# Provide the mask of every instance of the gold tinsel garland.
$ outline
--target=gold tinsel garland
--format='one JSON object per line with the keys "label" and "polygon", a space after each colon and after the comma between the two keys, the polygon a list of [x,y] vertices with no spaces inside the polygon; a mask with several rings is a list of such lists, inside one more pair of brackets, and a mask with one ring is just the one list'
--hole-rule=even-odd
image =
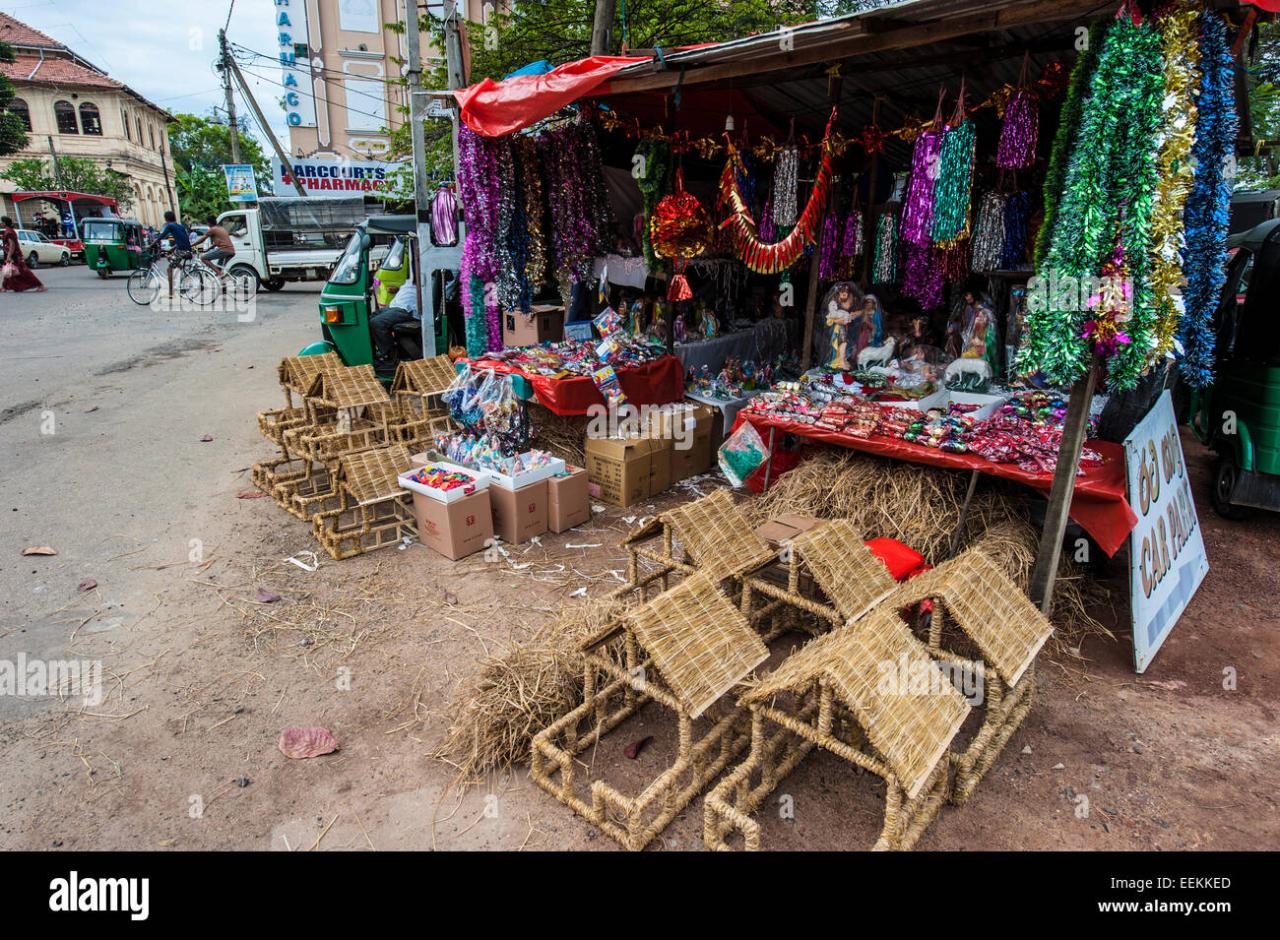
{"label": "gold tinsel garland", "polygon": [[1157,159],[1159,181],[1152,207],[1151,286],[1156,316],[1153,361],[1158,361],[1171,351],[1179,322],[1183,314],[1182,284],[1183,210],[1194,181],[1194,166],[1191,161],[1197,118],[1195,95],[1201,83],[1198,33],[1199,9],[1188,0],[1182,0],[1161,19],[1162,43],[1165,61],[1163,114]]}

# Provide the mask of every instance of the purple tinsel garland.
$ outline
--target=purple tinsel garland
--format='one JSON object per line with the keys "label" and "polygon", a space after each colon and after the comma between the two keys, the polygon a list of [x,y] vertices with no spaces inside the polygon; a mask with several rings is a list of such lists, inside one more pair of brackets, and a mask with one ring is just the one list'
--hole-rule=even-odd
{"label": "purple tinsel garland", "polygon": [[825,280],[830,280],[835,276],[839,237],[839,228],[838,213],[833,209],[827,212],[824,222],[821,238],[821,250],[819,260],[819,278]]}
{"label": "purple tinsel garland", "polygon": [[[471,277],[483,282],[483,307],[487,321],[488,349],[501,348],[501,334],[496,303],[496,292],[491,286],[500,272],[499,250],[496,243],[500,195],[498,150],[505,142],[492,138],[484,138],[464,126],[459,128],[459,157],[458,182],[464,218],[467,228],[460,266],[460,275],[463,283],[471,283]],[[482,354],[487,349],[477,348],[480,343],[478,330],[468,329],[468,353],[473,356]],[[481,307],[474,295],[466,316],[469,321],[481,315]]]}
{"label": "purple tinsel garland", "polygon": [[607,199],[600,198],[604,188],[599,149],[591,125],[571,124],[542,133],[539,138],[539,150],[544,170],[555,266],[559,275],[579,281],[589,277],[593,259],[607,243],[608,228],[601,233],[600,228],[607,218]]}
{"label": "purple tinsel garland", "polygon": [[843,256],[849,258],[856,257],[862,254],[863,248],[863,219],[861,210],[852,208],[845,221],[842,251]]}
{"label": "purple tinsel garland", "polygon": [[900,238],[903,242],[918,246],[927,246],[930,242],[930,233],[933,218],[934,188],[937,176],[938,159],[942,134],[934,131],[925,131],[917,138],[913,153],[910,181],[902,216]]}
{"label": "purple tinsel garland", "polygon": [[1035,159],[1038,139],[1039,119],[1038,97],[1030,91],[1020,90],[1011,97],[1006,107],[996,159],[997,166],[1006,169],[1021,169],[1031,166]]}
{"label": "purple tinsel garland", "polygon": [[773,222],[772,203],[772,192],[766,197],[758,227],[758,234],[762,243],[771,244],[776,241],[776,230]]}
{"label": "purple tinsel garland", "polygon": [[926,311],[942,306],[943,297],[944,271],[940,252],[930,247],[924,247],[909,243],[903,243],[903,266],[902,293],[917,300]]}

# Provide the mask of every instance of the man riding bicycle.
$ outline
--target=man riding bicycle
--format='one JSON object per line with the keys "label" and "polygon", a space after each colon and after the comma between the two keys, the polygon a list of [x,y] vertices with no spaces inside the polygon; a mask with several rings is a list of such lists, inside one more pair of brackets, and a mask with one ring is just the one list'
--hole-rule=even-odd
{"label": "man riding bicycle", "polygon": [[172,245],[170,263],[167,268],[168,289],[170,299],[174,297],[173,280],[174,270],[183,261],[191,257],[192,249],[189,234],[185,226],[177,222],[175,213],[171,210],[164,212],[165,224],[155,241],[148,247],[154,249],[166,239],[172,239]]}
{"label": "man riding bicycle", "polygon": [[225,269],[236,252],[229,233],[225,228],[217,224],[216,218],[210,216],[207,220],[208,229],[206,233],[195,240],[192,244],[193,249],[206,241],[212,241],[212,247],[199,255],[201,262],[223,280],[226,278]]}

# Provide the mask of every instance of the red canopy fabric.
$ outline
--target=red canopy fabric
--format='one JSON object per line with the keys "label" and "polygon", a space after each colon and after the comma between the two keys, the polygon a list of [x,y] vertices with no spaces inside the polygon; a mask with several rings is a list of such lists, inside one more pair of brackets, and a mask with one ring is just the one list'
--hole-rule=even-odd
{"label": "red canopy fabric", "polygon": [[1242,0],[1243,3],[1256,6],[1263,10],[1271,12],[1280,12],[1280,0]]}
{"label": "red canopy fabric", "polygon": [[529,126],[593,91],[627,65],[648,60],[649,57],[593,56],[561,65],[544,74],[517,76],[499,82],[489,78],[453,93],[460,106],[462,120],[471,130],[483,136],[494,137],[512,133]]}
{"label": "red canopy fabric", "polygon": [[[783,432],[900,460],[953,469],[977,470],[981,473],[1018,482],[1047,494],[1052,484],[1052,475],[1028,473],[1014,464],[994,463],[974,454],[954,454],[912,443],[883,437],[859,438],[772,416],[739,411],[734,426],[735,430],[746,419],[766,435],[770,426]],[[1105,460],[1101,466],[1087,468],[1084,475],[1077,478],[1069,515],[1090,534],[1108,556],[1112,556],[1122,546],[1137,522],[1137,517],[1128,503],[1124,451],[1122,445],[1094,440],[1087,445],[1101,454]]]}
{"label": "red canopy fabric", "polygon": [[[476,369],[493,369],[500,373],[521,375],[529,381],[539,403],[559,416],[586,415],[590,406],[604,404],[604,398],[590,377],[578,375],[560,378],[525,372],[513,364],[503,361],[480,358],[473,362]],[[676,356],[667,355],[639,366],[616,369],[619,381],[629,403],[635,405],[656,405],[683,400],[685,381],[682,363]]]}

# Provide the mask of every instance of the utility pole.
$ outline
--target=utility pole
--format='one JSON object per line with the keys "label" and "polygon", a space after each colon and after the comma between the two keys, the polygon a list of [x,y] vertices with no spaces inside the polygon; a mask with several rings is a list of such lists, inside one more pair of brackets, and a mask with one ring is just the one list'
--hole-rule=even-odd
{"label": "utility pole", "polygon": [[61,168],[55,148],[52,136],[48,135],[47,137],[55,179],[60,189],[65,189]]}
{"label": "utility pole", "polygon": [[300,196],[307,197],[307,192],[297,177],[292,175],[289,157],[279,142],[252,94],[235,60],[230,58],[225,61],[259,127],[266,136],[281,164],[282,172],[290,173],[295,188]]}
{"label": "utility pole", "polygon": [[407,63],[406,74],[412,147],[413,179],[416,226],[415,250],[417,254],[414,276],[417,308],[420,314],[423,354],[427,359],[435,356],[435,316],[443,316],[443,311],[434,311],[434,304],[423,305],[424,279],[428,293],[433,290],[433,272],[426,269],[425,263],[431,235],[431,215],[426,176],[426,155],[419,20],[417,0],[405,0]]}
{"label": "utility pole", "polygon": [[596,0],[591,43],[591,55],[608,55],[611,51],[611,35],[616,5],[616,0]]}
{"label": "utility pole", "polygon": [[232,162],[237,164],[241,162],[238,134],[236,110],[232,86],[230,65],[231,59],[225,29],[219,30],[220,61],[219,67],[222,72],[226,109],[228,113],[230,145]]}

